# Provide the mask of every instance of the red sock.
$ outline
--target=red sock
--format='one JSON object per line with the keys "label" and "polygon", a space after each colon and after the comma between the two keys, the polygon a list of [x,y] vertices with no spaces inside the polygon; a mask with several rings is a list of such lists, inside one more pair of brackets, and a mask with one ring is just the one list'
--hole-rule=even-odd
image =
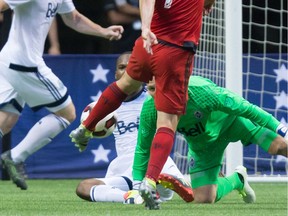
{"label": "red sock", "polygon": [[110,84],[103,92],[98,101],[91,111],[89,115],[85,121],[83,121],[84,126],[88,129],[88,130],[93,131],[97,123],[106,116],[110,113],[116,110],[122,103],[126,98],[127,96],[117,85],[115,81],[114,83]]}
{"label": "red sock", "polygon": [[164,127],[160,127],[157,131],[153,140],[150,151],[150,157],[146,174],[146,178],[147,177],[155,181],[157,180],[159,175],[167,159],[171,152],[174,141],[174,132],[172,129]]}

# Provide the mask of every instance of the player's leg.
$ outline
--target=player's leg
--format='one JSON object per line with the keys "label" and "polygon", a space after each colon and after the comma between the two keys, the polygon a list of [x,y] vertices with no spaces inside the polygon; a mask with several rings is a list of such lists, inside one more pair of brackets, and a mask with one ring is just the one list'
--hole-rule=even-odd
{"label": "player's leg", "polygon": [[[8,70],[6,66],[0,64],[0,71],[3,73],[0,73],[0,132],[0,141],[4,135],[10,132],[18,120],[23,108],[25,104],[24,100],[17,93],[10,83],[6,80],[6,76],[2,76],[6,69]],[[23,163],[15,163],[12,159],[10,151],[6,151],[5,153],[1,154],[1,159],[3,168],[5,168],[12,181],[19,187],[26,190],[27,186],[24,179],[24,167]]]}
{"label": "player's leg", "polygon": [[77,195],[81,198],[89,201],[96,202],[124,202],[124,194],[128,191],[132,189],[132,183],[130,179],[126,177],[110,177],[110,178],[88,179],[81,181],[78,186],[76,190]]}
{"label": "player's leg", "polygon": [[179,117],[178,115],[169,114],[162,112],[157,111],[157,116],[158,114],[157,121],[157,126],[158,128],[155,135],[151,145],[150,154],[150,158],[148,164],[147,173],[146,171],[145,177],[140,186],[140,190],[139,191],[146,204],[147,208],[152,209],[159,209],[159,203],[156,190],[156,183],[163,167],[167,159],[171,152],[174,141],[175,131],[178,123]]}
{"label": "player's leg", "polygon": [[[22,163],[32,154],[50,142],[53,138],[70,125],[70,124],[76,117],[75,108],[70,97],[67,93],[67,89],[59,79],[57,76],[55,76],[49,68],[45,67],[39,72],[39,71],[28,73],[21,71],[10,70],[6,75],[9,82],[21,97],[32,109],[44,107],[48,109],[51,113],[40,120],[31,128],[23,140],[15,147],[11,151],[11,157],[15,165]],[[23,189],[27,189],[27,185],[26,187],[19,185]],[[49,88],[47,88],[46,82],[49,82]],[[31,80],[33,80],[34,85],[31,85]],[[37,94],[33,93],[37,91]],[[10,169],[13,169],[12,165]],[[22,180],[24,181],[24,175]]]}
{"label": "player's leg", "polygon": [[89,179],[85,179],[81,181],[78,185],[76,189],[76,192],[77,196],[83,199],[88,201],[92,201],[91,197],[90,196],[90,191],[93,186],[104,185],[105,185],[105,183],[99,179],[93,178]]}
{"label": "player's leg", "polygon": [[225,177],[219,176],[220,171],[224,153],[227,146],[230,142],[234,142],[240,139],[242,131],[241,124],[237,124],[238,129],[235,132],[233,129],[235,122],[238,123],[237,119],[230,119],[233,120],[233,125],[230,126],[230,130],[226,130],[222,133],[218,135],[218,139],[213,142],[205,142],[206,147],[198,151],[194,151],[189,147],[188,157],[189,159],[189,169],[192,187],[194,195],[194,201],[198,203],[213,203],[218,201],[228,194],[234,190],[242,190],[244,185],[241,180],[242,176],[235,171],[232,175]]}
{"label": "player's leg", "polygon": [[[1,155],[1,159],[3,168],[5,168],[12,181],[19,187],[26,190],[27,186],[23,177],[24,175],[24,167],[23,163],[21,163],[15,164],[11,157],[11,155],[10,151],[8,151],[2,154]],[[11,104],[7,104],[3,107],[1,107],[0,112],[0,140],[1,142],[3,136],[8,133],[9,133],[16,123],[19,117],[20,113]]]}
{"label": "player's leg", "polygon": [[153,200],[155,196],[155,190],[156,182],[163,167],[171,151],[174,141],[175,132],[180,116],[185,113],[187,96],[187,91],[188,85],[187,81],[192,72],[192,69],[194,53],[173,47],[160,44],[155,45],[155,51],[151,61],[153,65],[153,73],[155,77],[156,90],[155,95],[155,104],[157,111],[157,130],[152,143],[150,157],[145,178],[140,188],[140,193],[143,198],[150,209],[152,209],[157,206]]}
{"label": "player's leg", "polygon": [[70,101],[66,107],[56,112],[48,115],[39,120],[29,131],[22,141],[16,146],[11,150],[11,155],[13,159],[16,163],[20,163],[25,161],[28,157],[52,141],[58,134],[68,127],[75,117],[74,118],[75,109],[73,103]]}
{"label": "player's leg", "polygon": [[191,180],[194,196],[194,202],[199,203],[213,203],[218,201],[225,196],[234,190],[240,190],[244,187],[237,172],[235,172],[231,175],[226,177],[219,177],[220,166],[218,166],[213,168],[198,172],[191,174]]}
{"label": "player's leg", "polygon": [[17,93],[11,84],[6,80],[6,76],[2,74],[6,70],[8,70],[7,66],[1,65],[0,66],[0,70],[2,73],[0,73],[0,133],[1,139],[5,134],[9,133],[14,126],[18,120],[21,113],[25,104],[24,100]]}

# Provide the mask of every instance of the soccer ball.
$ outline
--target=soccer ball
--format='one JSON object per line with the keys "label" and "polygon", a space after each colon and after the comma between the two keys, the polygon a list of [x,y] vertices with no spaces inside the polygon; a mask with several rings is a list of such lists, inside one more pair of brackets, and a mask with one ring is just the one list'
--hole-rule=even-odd
{"label": "soccer ball", "polygon": [[[107,137],[112,134],[116,126],[117,120],[117,116],[115,111],[111,113],[110,113],[96,124],[95,129],[93,133],[93,137],[98,138],[103,138]],[[81,124],[89,115],[91,111],[97,102],[98,101],[88,104],[82,112],[80,119]]]}

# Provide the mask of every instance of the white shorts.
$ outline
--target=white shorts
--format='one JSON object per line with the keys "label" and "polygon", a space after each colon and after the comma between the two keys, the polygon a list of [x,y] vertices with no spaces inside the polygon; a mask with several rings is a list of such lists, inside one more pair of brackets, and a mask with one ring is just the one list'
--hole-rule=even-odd
{"label": "white shorts", "polygon": [[[59,78],[45,65],[40,66],[37,68],[29,68],[18,65],[12,64],[7,65],[6,63],[0,61],[0,109],[7,104],[12,104],[17,110],[21,112],[26,102],[34,111],[36,111],[44,106],[47,109],[51,112],[56,112],[66,107],[72,101],[70,96],[68,94],[67,89]],[[30,69],[30,72],[26,71]]]}

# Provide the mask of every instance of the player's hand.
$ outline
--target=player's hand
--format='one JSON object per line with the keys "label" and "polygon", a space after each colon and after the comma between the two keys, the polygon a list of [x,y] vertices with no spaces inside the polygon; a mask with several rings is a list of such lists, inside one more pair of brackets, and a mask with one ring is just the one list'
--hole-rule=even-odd
{"label": "player's hand", "polygon": [[142,29],[142,34],[141,34],[143,41],[143,47],[147,52],[149,54],[153,54],[152,46],[159,43],[158,42],[158,41],[155,34],[153,32],[152,33],[150,29],[146,28],[144,29]]}
{"label": "player's hand", "polygon": [[87,145],[90,139],[93,138],[92,133],[92,132],[86,129],[84,125],[81,124],[81,125],[70,133],[69,136],[71,138],[71,142],[75,143],[75,147],[78,148],[79,151],[82,152],[87,148]]}
{"label": "player's hand", "polygon": [[123,27],[119,25],[115,25],[111,26],[107,28],[106,29],[105,38],[109,39],[111,41],[116,40],[120,40],[122,38],[122,34],[124,31]]}
{"label": "player's hand", "polygon": [[214,6],[215,0],[205,0],[204,2],[203,15],[209,15],[210,12],[211,14],[212,8],[213,4]]}

